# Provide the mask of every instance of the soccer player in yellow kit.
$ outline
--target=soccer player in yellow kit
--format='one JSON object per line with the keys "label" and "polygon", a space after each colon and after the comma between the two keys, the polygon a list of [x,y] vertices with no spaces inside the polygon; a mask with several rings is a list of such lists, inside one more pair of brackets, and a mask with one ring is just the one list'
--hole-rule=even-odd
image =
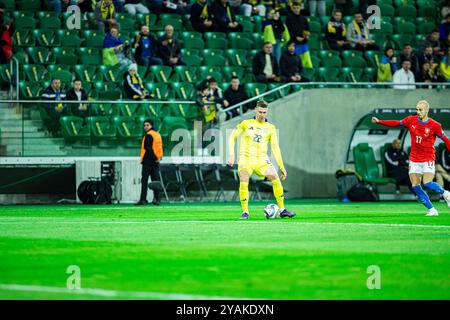
{"label": "soccer player in yellow kit", "polygon": [[274,195],[276,199],[280,212],[280,217],[294,217],[296,214],[285,209],[284,202],[283,188],[279,177],[275,168],[269,160],[268,151],[268,143],[270,142],[273,154],[281,171],[281,176],[282,180],[286,179],[287,173],[284,167],[278,142],[275,126],[267,122],[268,103],[259,100],[256,107],[256,116],[252,119],[242,121],[233,132],[229,139],[229,156],[228,165],[233,166],[235,159],[235,143],[237,138],[242,135],[241,139],[238,166],[238,170],[240,181],[240,186],[239,190],[241,205],[243,210],[242,219],[248,219],[249,215],[248,205],[249,197],[248,185],[250,176],[254,173],[260,176],[264,176],[272,182]]}

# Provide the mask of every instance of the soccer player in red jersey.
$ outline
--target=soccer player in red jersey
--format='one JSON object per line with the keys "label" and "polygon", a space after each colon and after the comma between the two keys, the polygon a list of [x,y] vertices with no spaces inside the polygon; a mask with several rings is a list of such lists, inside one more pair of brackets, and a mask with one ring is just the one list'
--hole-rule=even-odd
{"label": "soccer player in red jersey", "polygon": [[450,192],[443,189],[440,185],[433,181],[435,172],[435,153],[434,144],[437,136],[445,143],[448,150],[450,150],[450,140],[444,133],[440,123],[428,117],[429,105],[427,101],[422,100],[418,102],[416,107],[417,115],[413,116],[409,116],[402,120],[380,120],[373,116],[372,122],[391,127],[402,126],[408,128],[411,138],[411,148],[409,170],[410,179],[414,190],[420,201],[427,207],[428,211],[427,216],[438,216],[438,212],[433,206],[426,192],[422,189],[421,184],[427,188],[441,194],[450,208]]}

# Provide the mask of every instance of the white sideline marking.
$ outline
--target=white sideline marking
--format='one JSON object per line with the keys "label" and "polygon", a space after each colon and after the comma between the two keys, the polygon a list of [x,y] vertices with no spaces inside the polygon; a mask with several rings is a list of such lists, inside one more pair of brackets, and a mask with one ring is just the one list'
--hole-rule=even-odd
{"label": "white sideline marking", "polygon": [[[30,221],[30,218],[26,218],[20,219],[14,218],[10,220],[0,218],[0,224],[58,224],[141,224],[164,223],[203,223],[210,224],[219,223],[256,224],[263,224],[267,225],[272,221],[253,221],[231,220],[214,220],[210,221],[204,220],[119,220],[102,220],[88,221],[84,220],[78,221],[73,220],[69,221],[56,221],[59,219],[66,219],[64,218],[60,218],[49,220],[44,220],[38,217],[33,217],[37,220]],[[432,225],[410,224],[404,224],[372,223],[341,222],[316,222],[294,221],[290,221],[282,226],[294,225],[321,225],[352,226],[375,227],[413,228],[438,229],[450,229],[450,225]]]}
{"label": "white sideline marking", "polygon": [[177,293],[149,292],[141,292],[123,291],[109,290],[94,288],[89,288],[74,290],[61,287],[57,287],[34,285],[8,284],[0,284],[0,290],[30,292],[60,293],[74,294],[79,295],[83,294],[88,295],[98,296],[112,298],[120,298],[118,297],[141,299],[157,299],[180,300],[250,300],[255,298],[244,298],[216,296],[201,295]]}

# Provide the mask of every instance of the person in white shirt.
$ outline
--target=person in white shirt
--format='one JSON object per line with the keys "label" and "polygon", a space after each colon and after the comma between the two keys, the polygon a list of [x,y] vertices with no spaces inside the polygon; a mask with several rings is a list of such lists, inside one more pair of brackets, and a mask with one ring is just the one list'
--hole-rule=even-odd
{"label": "person in white shirt", "polygon": [[393,76],[393,83],[396,85],[392,86],[396,89],[414,89],[416,88],[415,83],[415,78],[414,73],[410,70],[411,66],[411,61],[409,58],[405,58],[402,63],[402,68],[396,71]]}

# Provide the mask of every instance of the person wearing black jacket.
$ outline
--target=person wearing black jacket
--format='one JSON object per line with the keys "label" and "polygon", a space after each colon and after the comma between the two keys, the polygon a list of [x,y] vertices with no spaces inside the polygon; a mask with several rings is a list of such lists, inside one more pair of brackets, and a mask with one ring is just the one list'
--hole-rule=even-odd
{"label": "person wearing black jacket", "polygon": [[418,57],[414,53],[411,44],[406,43],[405,45],[404,43],[403,51],[400,55],[398,61],[398,69],[402,68],[403,61],[407,59],[410,59],[411,63],[411,67],[410,69],[411,71],[415,76],[419,70],[419,61]]}
{"label": "person wearing black jacket", "polygon": [[180,43],[177,39],[173,37],[174,29],[172,25],[167,25],[165,28],[165,35],[159,38],[159,51],[158,49],[159,56],[163,61],[164,65],[170,66],[181,65],[186,65],[181,59],[181,47]]}
{"label": "person wearing black jacket", "polygon": [[[66,96],[66,100],[71,101],[87,101],[89,98],[86,92],[82,87],[82,81],[76,78],[73,82],[73,87],[67,91]],[[85,118],[85,117],[89,116],[88,104],[79,103],[81,104],[69,104],[69,107],[73,115],[76,116]]]}
{"label": "person wearing black jacket", "polygon": [[[140,158],[140,162],[142,165],[141,192],[140,199],[135,205],[143,205],[147,204],[147,188],[153,189],[154,194],[154,198],[151,204],[160,205],[160,197],[159,192],[161,189],[159,165],[163,156],[163,150],[162,139],[159,133],[155,130],[153,122],[150,118],[144,121],[144,135],[141,143]],[[148,184],[149,176],[152,180],[152,183]]]}
{"label": "person wearing black jacket", "polygon": [[216,29],[215,31],[228,33],[229,32],[242,32],[244,27],[237,22],[233,11],[230,5],[227,0],[216,0],[211,7],[211,11],[213,18],[213,23]]}
{"label": "person wearing black jacket", "polygon": [[412,188],[411,183],[409,177],[408,169],[409,165],[409,158],[406,152],[401,149],[401,139],[394,139],[391,146],[385,150],[384,156],[384,160],[386,167],[387,172],[387,176],[393,178],[397,181],[397,186],[402,185],[408,186],[408,187],[413,194],[415,194]]}
{"label": "person wearing black jacket", "polygon": [[[241,85],[238,77],[234,76],[231,79],[231,85],[225,90],[224,94],[224,98],[223,102],[226,109],[227,108],[233,106],[246,100],[248,100],[248,96],[243,85]],[[235,108],[230,113],[230,117],[234,117],[240,115],[240,108]],[[243,111],[244,113],[249,109],[246,103],[243,107]]]}
{"label": "person wearing black jacket", "polygon": [[310,80],[301,76],[301,72],[303,68],[301,60],[299,56],[295,54],[295,42],[291,40],[288,44],[287,49],[283,54],[280,61],[280,65],[281,75],[285,78],[287,82],[309,82]]}
{"label": "person wearing black jacket", "polygon": [[291,40],[295,41],[296,45],[302,45],[307,44],[310,33],[310,29],[309,24],[305,16],[301,14],[301,7],[299,2],[293,2],[288,16],[286,19],[286,26],[289,32]]}
{"label": "person wearing black jacket", "polygon": [[347,43],[346,34],[346,27],[342,20],[342,12],[338,10],[335,10],[332,17],[330,19],[325,28],[325,36],[330,48],[330,49],[339,51],[344,50],[350,50],[351,46]]}
{"label": "person wearing black jacket", "polygon": [[210,8],[206,3],[206,0],[198,0],[191,6],[190,13],[190,21],[192,26],[194,30],[201,33],[214,31],[213,23],[211,19]]}
{"label": "person wearing black jacket", "polygon": [[[162,65],[163,61],[156,56],[158,41],[154,35],[150,34],[149,27],[144,24],[141,28],[140,33],[136,35],[133,44],[134,49],[135,47],[135,58],[137,63],[147,67],[151,65]],[[147,75],[143,75],[144,77]]]}
{"label": "person wearing black jacket", "polygon": [[272,55],[273,45],[269,42],[265,42],[262,51],[256,53],[253,59],[253,72],[255,76],[257,82],[263,82],[261,83],[272,82],[284,82],[280,74],[279,64],[277,62],[273,54]]}

